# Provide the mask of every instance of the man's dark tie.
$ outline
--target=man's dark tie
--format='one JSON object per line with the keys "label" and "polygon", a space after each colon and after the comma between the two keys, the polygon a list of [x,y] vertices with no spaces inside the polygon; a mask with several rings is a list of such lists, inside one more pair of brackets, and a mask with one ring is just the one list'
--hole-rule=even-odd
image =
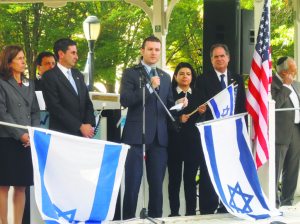
{"label": "man's dark tie", "polygon": [[221,86],[222,90],[226,88],[225,80],[225,76],[226,75],[222,74],[219,76],[221,77],[221,81],[219,82],[221,82]]}
{"label": "man's dark tie", "polygon": [[[157,75],[156,70],[156,68],[151,68],[150,73],[149,71],[149,75],[150,79],[155,76]],[[155,91],[158,92],[159,92],[159,87],[155,88]]]}
{"label": "man's dark tie", "polygon": [[151,80],[152,77],[156,75],[155,72],[155,68],[151,68],[150,72],[149,73],[149,77]]}

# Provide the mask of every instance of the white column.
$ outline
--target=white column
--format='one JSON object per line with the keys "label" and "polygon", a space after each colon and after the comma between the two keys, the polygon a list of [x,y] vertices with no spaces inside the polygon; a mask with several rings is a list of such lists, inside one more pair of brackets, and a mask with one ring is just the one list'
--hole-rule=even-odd
{"label": "white column", "polygon": [[[300,4],[299,0],[293,0],[293,7],[295,12],[294,29],[294,56],[298,69],[299,72],[300,70],[299,71],[300,66],[300,45],[299,41],[300,35]],[[300,76],[298,71],[297,80],[300,81]]]}
{"label": "white column", "polygon": [[264,1],[262,0],[254,0],[254,23],[255,37],[257,37],[259,26],[260,21],[263,9]]}
{"label": "white column", "polygon": [[149,18],[152,25],[153,33],[153,34],[161,40],[161,57],[159,63],[158,61],[158,66],[162,68],[163,70],[166,66],[166,39],[168,31],[168,27],[170,16],[174,7],[180,0],[171,0],[169,3],[169,7],[168,5],[168,1],[166,0],[153,0],[153,8],[151,9],[144,1],[138,0],[125,0],[125,2],[135,5],[142,9],[146,14]]}
{"label": "white column", "polygon": [[[297,80],[300,81],[300,76],[299,72],[300,70],[300,45],[299,41],[300,35],[300,4],[299,0],[293,0],[293,8],[295,12],[294,27],[294,58],[298,68]],[[298,177],[298,182],[296,191],[295,195],[300,195],[300,173]]]}
{"label": "white column", "polygon": [[276,207],[276,191],[275,186],[276,182],[276,178],[275,171],[276,173],[275,154],[275,102],[272,98],[270,94],[269,96],[268,102],[269,104],[269,115],[268,113],[269,121],[269,154],[268,171],[269,169],[268,178],[268,196],[269,202],[271,207]]}
{"label": "white column", "polygon": [[166,16],[167,4],[167,0],[153,0],[153,9],[152,26],[154,35],[160,39],[161,41],[161,58],[159,62],[158,61],[158,66],[162,68],[163,70],[166,65],[166,37],[167,33]]}

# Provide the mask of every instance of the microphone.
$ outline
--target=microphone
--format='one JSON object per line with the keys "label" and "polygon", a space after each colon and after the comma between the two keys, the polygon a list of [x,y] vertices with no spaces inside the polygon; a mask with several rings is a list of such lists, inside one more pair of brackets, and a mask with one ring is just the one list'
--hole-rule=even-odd
{"label": "microphone", "polygon": [[[152,74],[154,78],[154,76],[158,76],[157,70],[155,66],[151,67],[151,69],[150,73],[151,73],[153,69],[153,74]],[[156,92],[159,92],[159,86],[155,88]]]}

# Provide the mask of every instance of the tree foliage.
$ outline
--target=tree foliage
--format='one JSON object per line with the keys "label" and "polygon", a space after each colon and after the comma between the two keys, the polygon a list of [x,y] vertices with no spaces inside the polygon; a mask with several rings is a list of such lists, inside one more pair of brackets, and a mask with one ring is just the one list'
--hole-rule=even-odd
{"label": "tree foliage", "polygon": [[[137,7],[121,1],[95,1],[93,2],[83,2],[69,3],[63,8],[48,8],[41,3],[29,4],[0,4],[0,47],[9,44],[18,44],[23,46],[26,54],[29,74],[32,78],[35,74],[34,60],[39,51],[52,50],[54,41],[63,37],[70,37],[77,41],[80,59],[78,63],[79,69],[83,70],[88,52],[88,46],[83,34],[82,23],[88,15],[95,15],[101,20],[101,31],[100,36],[95,46],[95,81],[99,81],[106,85],[109,92],[114,92],[116,80],[120,79],[119,75],[123,69],[136,63],[139,56],[139,51],[143,38],[153,33],[150,21],[144,12]],[[172,69],[181,61],[190,62],[200,74],[202,65],[203,25],[203,0],[181,0],[175,7],[171,15],[167,39],[167,66]],[[273,59],[283,55],[293,55],[294,41],[294,28],[293,22],[294,16],[291,1],[285,0],[272,0],[271,17],[271,42]],[[247,9],[254,9],[253,0],[241,0],[241,7]],[[146,2],[150,7],[153,0],[147,0]]]}
{"label": "tree foliage", "polygon": [[167,38],[167,65],[173,69],[179,62],[185,61],[191,63],[198,72],[198,74],[201,70],[202,64],[202,47],[203,43],[202,39],[203,35],[203,0],[187,0],[183,1],[180,1],[175,7],[172,14],[170,19],[169,32]]}

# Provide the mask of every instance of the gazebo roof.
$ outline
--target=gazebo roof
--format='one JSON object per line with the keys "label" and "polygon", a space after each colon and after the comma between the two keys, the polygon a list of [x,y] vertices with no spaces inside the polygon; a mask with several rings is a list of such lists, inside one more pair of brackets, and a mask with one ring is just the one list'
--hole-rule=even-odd
{"label": "gazebo roof", "polygon": [[[66,5],[68,1],[69,2],[84,2],[93,1],[91,0],[0,0],[0,4],[4,4],[19,3],[44,3],[45,6],[57,8],[55,7],[61,7]],[[99,0],[102,1],[106,1],[104,0]],[[119,1],[121,0],[117,0],[115,1]]]}

